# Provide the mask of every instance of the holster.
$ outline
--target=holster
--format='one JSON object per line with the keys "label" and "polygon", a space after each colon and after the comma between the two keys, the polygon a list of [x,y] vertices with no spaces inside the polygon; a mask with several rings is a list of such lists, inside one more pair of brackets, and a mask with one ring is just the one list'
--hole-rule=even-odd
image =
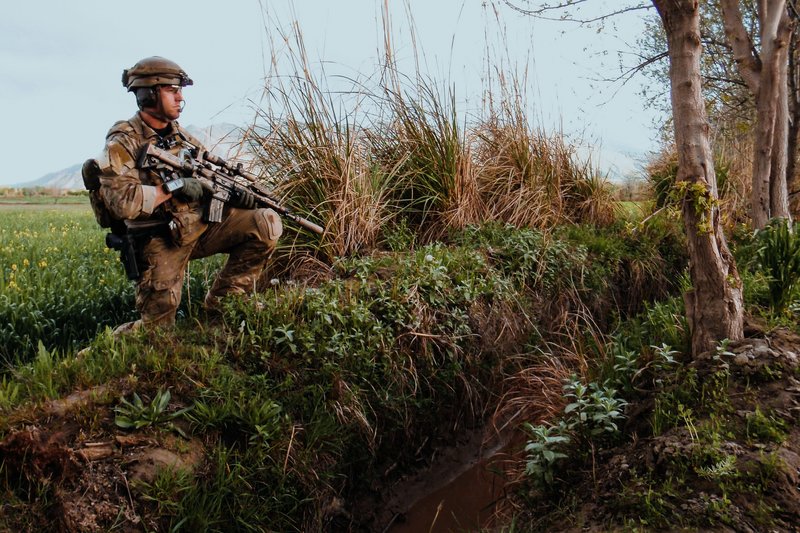
{"label": "holster", "polygon": [[169,221],[163,220],[141,221],[124,220],[124,231],[107,233],[105,241],[107,247],[120,252],[120,260],[123,264],[129,280],[138,280],[141,276],[141,251],[145,244],[154,236],[168,236]]}

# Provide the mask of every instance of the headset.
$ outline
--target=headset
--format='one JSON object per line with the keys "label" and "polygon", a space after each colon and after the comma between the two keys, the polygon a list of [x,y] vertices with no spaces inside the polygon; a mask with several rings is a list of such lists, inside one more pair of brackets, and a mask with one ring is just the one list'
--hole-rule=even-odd
{"label": "headset", "polygon": [[144,87],[136,88],[135,93],[137,104],[140,109],[157,107],[158,101],[158,90],[157,86],[152,86],[148,87]]}

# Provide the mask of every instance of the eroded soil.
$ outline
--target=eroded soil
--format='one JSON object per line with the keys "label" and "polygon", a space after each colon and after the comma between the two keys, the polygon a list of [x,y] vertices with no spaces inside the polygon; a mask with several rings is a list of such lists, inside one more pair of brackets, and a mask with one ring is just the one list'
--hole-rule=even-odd
{"label": "eroded soil", "polygon": [[[685,530],[690,531],[797,531],[800,520],[800,398],[800,336],[784,330],[767,331],[751,325],[746,340],[727,346],[727,354],[708,353],[689,364],[700,394],[720,396],[706,399],[714,410],[683,412],[685,423],[652,437],[653,412],[663,407],[664,390],[640,390],[640,397],[629,405],[624,444],[596,451],[559,473],[559,482],[551,491],[530,488],[518,480],[509,488],[502,483],[510,477],[501,463],[514,451],[505,440],[490,440],[480,429],[455,438],[456,446],[439,447],[434,461],[388,485],[376,486],[372,496],[361,501],[342,502],[352,531],[458,531],[500,524],[513,515],[521,531]],[[152,518],[154,503],[142,497],[141,487],[154,482],[160,470],[173,469],[201,473],[206,466],[204,443],[164,430],[127,432],[114,426],[112,405],[123,390],[111,386],[77,393],[23,414],[0,445],[5,474],[18,489],[8,517],[14,517],[14,504],[25,510],[10,523],[14,531],[105,531],[114,528],[124,531],[160,530],[165,525]],[[30,504],[45,486],[51,500],[39,506]],[[177,400],[171,409],[182,407]]]}
{"label": "eroded soil", "polygon": [[[160,431],[144,431],[129,433],[117,429],[114,425],[108,386],[80,392],[63,399],[51,402],[29,416],[33,419],[8,435],[0,444],[0,458],[3,462],[5,475],[15,481],[17,502],[6,503],[5,516],[13,531],[24,532],[58,531],[83,532],[107,531],[115,526],[124,531],[154,530],[159,525],[147,516],[148,503],[140,498],[142,486],[153,483],[160,471],[167,469],[192,471],[201,467],[204,459],[204,448],[201,442]],[[48,494],[48,501],[40,501],[42,492]]]}

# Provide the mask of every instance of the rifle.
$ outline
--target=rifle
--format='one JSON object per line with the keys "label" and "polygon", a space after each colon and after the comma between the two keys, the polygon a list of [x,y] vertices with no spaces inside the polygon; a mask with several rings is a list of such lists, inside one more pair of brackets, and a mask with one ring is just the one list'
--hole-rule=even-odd
{"label": "rifle", "polygon": [[193,158],[186,149],[178,156],[153,144],[148,143],[142,147],[137,164],[138,168],[164,170],[165,183],[169,190],[178,190],[183,184],[182,177],[195,177],[212,195],[205,217],[207,222],[221,222],[223,205],[229,202],[244,190],[252,195],[259,207],[268,207],[290,220],[315,233],[320,234],[324,232],[322,227],[294,213],[290,209],[279,204],[259,181],[257,176],[242,169],[241,163],[235,166],[220,158],[206,151],[202,151],[198,148],[191,150],[197,155]]}

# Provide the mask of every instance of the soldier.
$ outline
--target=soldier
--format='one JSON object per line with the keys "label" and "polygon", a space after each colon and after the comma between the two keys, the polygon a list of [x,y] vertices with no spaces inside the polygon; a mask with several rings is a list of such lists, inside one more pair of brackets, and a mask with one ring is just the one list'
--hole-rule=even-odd
{"label": "soldier", "polygon": [[129,119],[115,123],[107,135],[103,156],[98,160],[99,188],[92,193],[92,203],[99,221],[104,216],[113,231],[119,231],[121,221],[164,221],[164,230],[139,242],[136,252],[141,274],[136,286],[136,307],[142,318],[117,327],[115,335],[145,327],[174,325],[185,271],[190,260],[220,253],[228,254],[228,259],[205,297],[204,306],[210,310],[216,310],[222,297],[228,294],[244,294],[252,291],[282,232],[282,222],[272,209],[254,209],[254,198],[245,193],[234,202],[226,205],[222,222],[210,224],[202,220],[207,193],[196,178],[184,178],[181,188],[166,187],[162,176],[153,171],[137,169],[137,157],[144,143],[154,143],[177,154],[187,149],[206,150],[176,122],[184,106],[183,88],[194,83],[176,63],[160,57],[148,57],[123,72],[122,82],[128,91],[135,94],[139,112]]}

